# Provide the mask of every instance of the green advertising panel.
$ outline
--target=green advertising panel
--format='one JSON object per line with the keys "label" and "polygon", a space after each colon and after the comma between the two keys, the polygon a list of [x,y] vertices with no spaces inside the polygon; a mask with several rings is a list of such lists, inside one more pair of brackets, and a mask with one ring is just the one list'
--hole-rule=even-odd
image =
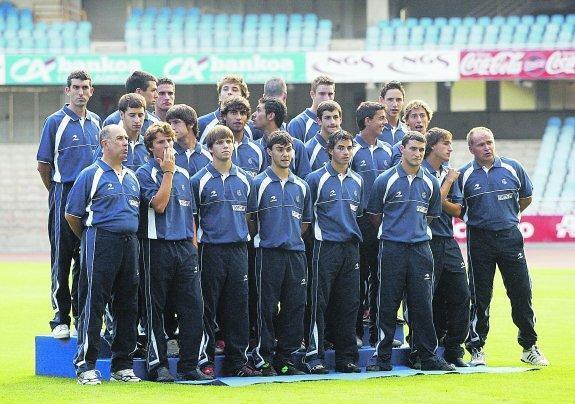
{"label": "green advertising panel", "polygon": [[293,52],[284,53],[232,53],[192,55],[104,55],[100,56],[94,55],[4,55],[5,85],[62,85],[71,71],[81,69],[88,71],[92,76],[95,85],[123,85],[127,77],[135,70],[143,70],[160,77],[169,77],[179,84],[213,84],[225,74],[239,74],[249,83],[261,83],[273,76],[279,76],[292,83],[306,83],[305,53]]}

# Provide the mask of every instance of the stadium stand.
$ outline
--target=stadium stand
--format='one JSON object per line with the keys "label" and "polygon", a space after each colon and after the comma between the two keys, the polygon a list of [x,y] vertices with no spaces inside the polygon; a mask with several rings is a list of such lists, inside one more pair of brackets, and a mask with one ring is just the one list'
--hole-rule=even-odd
{"label": "stadium stand", "polygon": [[559,47],[572,46],[575,32],[575,14],[562,15],[558,14],[550,15],[539,15],[480,17],[459,17],[415,18],[383,20],[375,26],[367,27],[366,38],[366,50],[375,50],[404,49],[407,47],[414,49],[439,49],[457,47],[473,49],[487,48],[492,49],[506,48]]}
{"label": "stadium stand", "polygon": [[125,37],[128,54],[143,53],[172,52],[185,53],[229,50],[238,51],[291,51],[328,50],[332,34],[332,21],[318,18],[317,14],[245,14],[218,14],[204,13],[198,8],[161,8],[149,7],[144,9],[134,8],[126,21],[125,28]]}
{"label": "stadium stand", "polygon": [[78,22],[72,21],[47,23],[43,22],[34,22],[34,16],[32,10],[28,8],[17,8],[10,2],[0,2],[0,53],[24,54],[35,53],[49,53],[64,54],[81,53],[85,54],[90,52],[92,24],[86,20]]}
{"label": "stadium stand", "polygon": [[562,120],[557,117],[552,117],[548,121],[542,140],[533,177],[534,189],[534,205],[532,209],[540,213],[571,213],[573,209],[573,200],[575,196],[575,149],[574,145],[575,133],[575,117],[569,117]]}

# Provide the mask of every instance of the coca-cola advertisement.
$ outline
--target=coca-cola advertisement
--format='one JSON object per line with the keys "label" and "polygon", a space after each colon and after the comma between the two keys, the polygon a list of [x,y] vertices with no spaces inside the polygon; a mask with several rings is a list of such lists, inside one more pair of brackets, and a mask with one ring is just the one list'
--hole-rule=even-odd
{"label": "coca-cola advertisement", "polygon": [[[525,242],[575,242],[575,214],[569,214],[567,215],[532,215],[522,216],[521,220],[518,226],[523,235]],[[464,222],[458,219],[454,219],[454,236],[458,242],[465,242],[466,238],[466,226]]]}
{"label": "coca-cola advertisement", "polygon": [[462,51],[460,55],[460,74],[462,79],[484,79],[489,80],[522,79],[532,80],[537,79],[575,79],[575,48],[572,49],[540,50],[508,50]]}

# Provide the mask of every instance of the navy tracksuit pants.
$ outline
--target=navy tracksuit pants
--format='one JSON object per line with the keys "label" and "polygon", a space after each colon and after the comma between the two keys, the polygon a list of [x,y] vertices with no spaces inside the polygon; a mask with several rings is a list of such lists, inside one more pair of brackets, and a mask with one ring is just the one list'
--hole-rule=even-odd
{"label": "navy tracksuit pants", "polygon": [[201,274],[198,267],[198,261],[197,250],[190,240],[174,241],[143,239],[141,244],[143,261],[143,269],[146,273],[144,286],[147,327],[147,361],[148,371],[152,371],[162,366],[168,367],[167,348],[167,343],[164,327],[164,317],[169,295],[175,304],[175,311],[179,320],[179,351],[178,372],[182,373],[190,371],[196,368],[200,359],[205,357],[205,345],[208,336],[204,334],[203,319],[203,302],[201,286]]}
{"label": "navy tracksuit pants", "polygon": [[207,356],[206,360],[200,360],[200,364],[213,363],[215,352],[215,330],[221,330],[225,343],[225,351],[224,371],[228,373],[234,373],[243,367],[247,362],[246,354],[249,342],[248,289],[248,272],[247,249],[245,243],[214,244],[202,243],[200,247],[200,263],[204,304],[205,329],[208,335]]}
{"label": "navy tracksuit pants", "polygon": [[[260,367],[267,363],[272,363],[275,367],[280,367],[287,362],[292,362],[292,353],[299,349],[302,341],[304,325],[304,313],[306,302],[307,279],[306,270],[306,259],[304,251],[293,251],[277,248],[257,248],[255,260],[255,279],[257,294],[257,311],[256,328],[257,344],[252,355],[256,367]],[[278,310],[278,302],[281,306],[275,322],[274,319]],[[278,343],[274,353],[274,347],[276,338]]]}
{"label": "navy tracksuit pants", "polygon": [[373,226],[368,215],[364,215],[357,220],[362,233],[363,241],[359,244],[360,264],[360,305],[357,318],[356,327],[356,335],[363,337],[363,314],[365,307],[370,309],[369,339],[372,344],[377,343],[377,330],[376,321],[378,285],[378,249],[379,241],[377,238],[377,230]]}
{"label": "navy tracksuit pants", "polygon": [[112,353],[111,371],[117,371],[133,367],[132,355],[136,348],[137,334],[138,278],[138,239],[134,233],[123,234],[115,233],[89,226],[83,233],[81,246],[82,256],[82,265],[79,280],[79,305],[81,309],[78,325],[78,345],[74,363],[78,374],[95,368],[100,346],[100,334],[102,327],[102,319],[106,305],[110,302],[113,319],[114,333],[111,347]]}
{"label": "navy tracksuit pants", "polygon": [[[51,301],[54,312],[54,318],[49,322],[52,329],[61,324],[71,326],[70,310],[76,323],[78,312],[78,279],[80,267],[79,251],[80,241],[72,231],[65,219],[65,208],[68,195],[73,183],[58,183],[52,182],[49,192],[49,218],[48,225],[51,250]],[[74,261],[72,268],[72,285],[70,290],[69,280],[72,261]]]}
{"label": "navy tracksuit pants", "polygon": [[374,355],[381,362],[391,362],[392,344],[396,327],[397,312],[405,294],[410,317],[412,345],[423,362],[435,355],[437,343],[432,314],[433,262],[433,258],[428,242],[406,243],[382,240],[379,249],[379,266],[378,270],[379,286],[377,315],[378,339]]}
{"label": "navy tracksuit pants", "polygon": [[526,350],[536,343],[537,335],[534,328],[535,324],[535,316],[532,306],[532,296],[531,281],[525,256],[524,247],[524,241],[520,230],[515,226],[509,229],[500,231],[491,231],[469,226],[467,230],[468,261],[469,269],[469,282],[471,294],[471,318],[469,336],[466,344],[469,351],[480,348],[484,346],[489,329],[489,310],[493,289],[493,283],[496,265],[499,267],[507,294],[511,303],[511,311],[513,322],[518,328],[518,343]]}
{"label": "navy tracksuit pants", "polygon": [[331,327],[333,332],[332,337],[335,349],[335,358],[336,366],[344,366],[349,363],[356,363],[358,359],[358,350],[355,337],[356,333],[356,321],[359,304],[359,250],[358,243],[354,241],[342,242],[320,241],[316,240],[314,244],[311,278],[311,317],[309,331],[309,342],[305,358],[305,362],[313,367],[315,363],[324,361],[324,338],[327,319],[332,322]]}
{"label": "navy tracksuit pants", "polygon": [[438,335],[443,334],[443,345],[445,349],[444,356],[448,358],[462,358],[464,352],[461,346],[466,340],[469,328],[470,296],[465,264],[459,246],[453,237],[438,237],[434,236],[430,242],[430,246],[434,260],[434,282],[433,315],[435,328]]}

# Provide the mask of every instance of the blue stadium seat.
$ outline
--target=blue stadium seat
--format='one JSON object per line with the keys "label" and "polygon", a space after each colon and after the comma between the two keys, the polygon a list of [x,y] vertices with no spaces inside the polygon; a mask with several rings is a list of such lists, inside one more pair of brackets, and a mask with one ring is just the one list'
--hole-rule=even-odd
{"label": "blue stadium seat", "polygon": [[506,18],[502,16],[496,16],[491,19],[491,25],[495,25],[500,26],[504,25],[506,22]]}
{"label": "blue stadium seat", "polygon": [[507,25],[511,25],[513,26],[518,25],[521,23],[521,19],[519,16],[513,15],[511,15],[507,17],[506,22]]}
{"label": "blue stadium seat", "polygon": [[454,27],[462,24],[462,18],[458,17],[450,17],[449,20],[449,25]]}
{"label": "blue stadium seat", "polygon": [[564,20],[565,19],[563,15],[559,14],[555,14],[550,17],[550,22],[554,24],[560,25],[563,24]]}
{"label": "blue stadium seat", "polygon": [[537,24],[546,25],[548,22],[549,24],[550,19],[549,15],[541,14],[536,16],[535,21]]}
{"label": "blue stadium seat", "polygon": [[448,21],[447,18],[443,17],[436,17],[434,20],[434,25],[441,27],[447,25]]}
{"label": "blue stadium seat", "polygon": [[404,25],[404,21],[401,19],[397,18],[393,18],[391,21],[391,26],[395,28],[400,27]]}
{"label": "blue stadium seat", "polygon": [[477,19],[477,24],[481,26],[485,27],[491,24],[491,17],[487,16],[482,16]]}
{"label": "blue stadium seat", "polygon": [[419,19],[419,25],[423,27],[427,27],[433,25],[433,19],[432,19],[428,17],[424,17]]}
{"label": "blue stadium seat", "polygon": [[533,25],[535,21],[535,17],[532,15],[525,15],[521,17],[521,23],[525,25]]}
{"label": "blue stadium seat", "polygon": [[462,20],[462,24],[469,27],[474,26],[476,23],[476,18],[474,17],[468,17],[470,16],[466,17]]}
{"label": "blue stadium seat", "polygon": [[407,18],[404,23],[407,27],[414,27],[418,25],[418,19],[416,18]]}

